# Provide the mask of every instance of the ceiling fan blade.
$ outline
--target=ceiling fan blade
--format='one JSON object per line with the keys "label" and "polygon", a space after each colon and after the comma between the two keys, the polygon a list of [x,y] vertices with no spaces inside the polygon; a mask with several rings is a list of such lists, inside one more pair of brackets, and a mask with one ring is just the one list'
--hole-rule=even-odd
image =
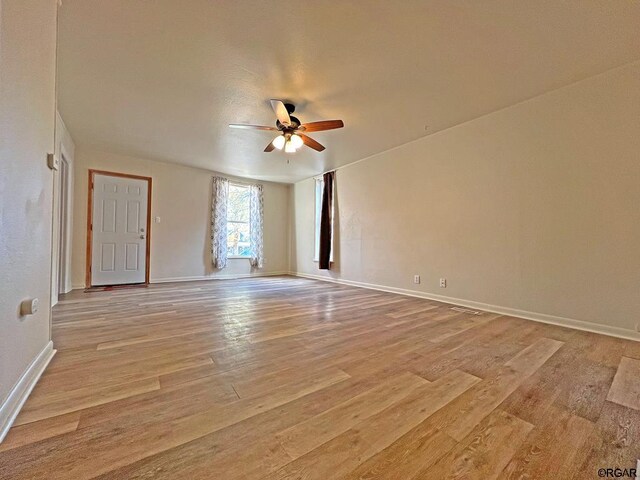
{"label": "ceiling fan blade", "polygon": [[229,124],[229,127],[234,128],[245,129],[264,130],[273,131],[277,131],[277,128],[268,126],[251,125],[245,124]]}
{"label": "ceiling fan blade", "polygon": [[297,133],[302,139],[304,144],[313,149],[320,152],[324,150],[325,148],[324,146],[310,137],[301,133]]}
{"label": "ceiling fan blade", "polygon": [[327,120],[321,121],[307,123],[300,125],[300,130],[307,132],[323,131],[328,130],[340,128],[344,127],[344,124],[342,120]]}
{"label": "ceiling fan blade", "polygon": [[287,126],[291,126],[291,120],[288,112],[283,102],[279,100],[271,99],[270,101],[273,109],[279,122],[283,125]]}
{"label": "ceiling fan blade", "polygon": [[275,148],[274,144],[273,146],[273,141],[272,141],[265,147],[264,152],[266,152],[267,153],[273,151]]}

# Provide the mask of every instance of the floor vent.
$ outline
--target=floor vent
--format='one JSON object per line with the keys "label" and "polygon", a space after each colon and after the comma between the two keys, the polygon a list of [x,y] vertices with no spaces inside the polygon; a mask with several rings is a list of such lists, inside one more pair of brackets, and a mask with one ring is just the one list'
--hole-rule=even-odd
{"label": "floor vent", "polygon": [[475,315],[481,315],[482,313],[481,311],[473,310],[461,307],[451,307],[451,309],[460,312],[467,313]]}

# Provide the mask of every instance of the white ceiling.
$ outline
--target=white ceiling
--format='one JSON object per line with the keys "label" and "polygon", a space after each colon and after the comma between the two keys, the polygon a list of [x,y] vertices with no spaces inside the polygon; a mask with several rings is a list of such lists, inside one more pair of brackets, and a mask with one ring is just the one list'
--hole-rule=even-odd
{"label": "white ceiling", "polygon": [[[318,0],[308,2],[193,0],[64,0],[59,19],[59,109],[77,144],[120,153],[200,167],[229,174],[277,181],[292,182],[360,159],[640,58],[640,3],[627,0],[436,1]],[[304,122],[343,118],[346,128],[311,135],[328,148],[320,154],[305,147],[292,156],[282,152],[262,153],[273,132],[228,129],[228,122],[273,125],[275,119],[268,102],[269,98],[289,99],[297,105],[296,115]]]}

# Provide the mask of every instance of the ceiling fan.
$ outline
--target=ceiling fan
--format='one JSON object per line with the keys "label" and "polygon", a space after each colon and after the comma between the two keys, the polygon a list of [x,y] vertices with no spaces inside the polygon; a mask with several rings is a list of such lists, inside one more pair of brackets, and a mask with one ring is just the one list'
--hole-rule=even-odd
{"label": "ceiling fan", "polygon": [[239,124],[230,124],[229,127],[236,128],[276,131],[281,133],[265,147],[264,152],[270,152],[277,148],[288,153],[293,153],[304,145],[320,152],[326,148],[303,132],[315,132],[341,128],[345,125],[342,120],[329,120],[313,122],[302,124],[299,119],[291,115],[295,110],[295,106],[289,103],[285,103],[280,100],[271,99],[270,101],[277,118],[276,123],[276,127],[253,125]]}

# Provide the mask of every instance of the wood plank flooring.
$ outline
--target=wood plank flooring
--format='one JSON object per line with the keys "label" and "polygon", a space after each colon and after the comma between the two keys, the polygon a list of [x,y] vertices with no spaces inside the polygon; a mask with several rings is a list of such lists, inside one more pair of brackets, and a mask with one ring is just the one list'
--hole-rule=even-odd
{"label": "wood plank flooring", "polygon": [[78,290],[64,296],[54,309],[53,340],[58,351],[0,448],[0,479],[276,479],[515,479],[598,478],[597,468],[634,468],[640,455],[640,343],[483,312],[478,316],[450,309],[452,305],[397,295],[285,276],[279,277],[153,285],[148,288],[85,293]]}

